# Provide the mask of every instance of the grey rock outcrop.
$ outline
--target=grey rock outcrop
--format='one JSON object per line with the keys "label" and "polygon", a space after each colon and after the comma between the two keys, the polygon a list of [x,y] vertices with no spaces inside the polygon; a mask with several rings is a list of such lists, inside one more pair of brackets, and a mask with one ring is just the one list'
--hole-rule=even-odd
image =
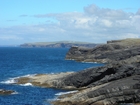
{"label": "grey rock outcrop", "polygon": [[59,86],[61,86],[58,88],[65,88],[65,86],[72,86],[76,88],[90,87],[99,85],[113,81],[128,77],[132,76],[133,75],[139,75],[140,73],[140,62],[136,63],[130,64],[123,64],[123,65],[116,63],[117,64],[113,63],[115,64],[109,64],[105,66],[96,68],[90,68],[79,72],[73,73],[73,74],[66,77],[60,80],[62,81],[58,83],[60,84],[55,83]]}
{"label": "grey rock outcrop", "polygon": [[91,68],[78,72],[66,77],[61,80],[63,84],[62,87],[65,86],[71,86],[82,90],[70,96],[65,97],[52,103],[55,105],[117,105],[120,103],[140,103],[140,45],[139,40],[135,41],[134,39],[132,40],[136,42],[131,42],[128,40],[113,41],[106,43],[108,44],[101,45],[94,48],[88,49],[77,47],[72,47],[69,51],[66,56],[66,59],[73,59],[78,61],[93,62],[98,62],[107,63],[105,66],[96,68]]}
{"label": "grey rock outcrop", "polygon": [[68,97],[66,97],[54,102],[53,104],[56,105],[118,105],[118,103],[139,103],[140,101],[140,75],[133,75],[135,76],[126,77],[126,78],[115,81],[110,82],[97,86],[85,89],[78,92]]}
{"label": "grey rock outcrop", "polygon": [[[42,76],[37,76],[19,79],[22,83],[27,83],[31,80],[33,84],[37,86],[42,86],[49,87],[58,88],[62,89],[79,90],[78,92],[62,96],[57,100],[52,102],[52,104],[57,105],[118,105],[121,103],[135,103],[140,104],[140,39],[130,39],[128,40],[110,41],[106,44],[98,46],[94,48],[72,47],[69,51],[66,56],[66,59],[73,59],[78,61],[91,62],[99,62],[106,63],[104,66],[95,68],[89,68],[78,72],[72,73],[63,73],[55,75],[47,75],[43,75],[43,83],[41,77]],[[52,79],[48,77],[52,76]]]}
{"label": "grey rock outcrop", "polygon": [[131,44],[126,44],[122,41],[121,43],[110,43],[101,45],[94,48],[90,48],[89,50],[89,48],[73,47],[70,49],[66,56],[66,59],[70,60],[73,59],[77,61],[92,62],[111,63],[110,62],[114,61],[118,61],[127,59],[131,57],[133,57],[137,55],[140,55],[140,43],[135,45],[130,43]]}

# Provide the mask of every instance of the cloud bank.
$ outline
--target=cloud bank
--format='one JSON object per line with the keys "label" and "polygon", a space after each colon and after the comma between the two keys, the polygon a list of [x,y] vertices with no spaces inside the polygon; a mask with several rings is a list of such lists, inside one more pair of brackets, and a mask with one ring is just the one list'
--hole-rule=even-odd
{"label": "cloud bank", "polygon": [[[139,25],[140,17],[140,9],[135,13],[131,13],[125,12],[122,10],[116,10],[105,8],[101,8],[93,4],[86,7],[84,7],[84,11],[83,13],[77,12],[57,13],[43,14],[36,14],[29,17],[35,18],[36,20],[44,18],[47,20],[43,23],[38,24],[26,25],[15,26],[4,28],[0,28],[0,40],[8,40],[8,35],[10,40],[22,40],[19,42],[28,42],[49,41],[58,41],[63,40],[80,41],[98,43],[103,43],[107,41],[107,40],[111,40],[129,38],[139,38],[140,36],[140,23]],[[21,15],[22,18],[27,17],[27,15]]]}

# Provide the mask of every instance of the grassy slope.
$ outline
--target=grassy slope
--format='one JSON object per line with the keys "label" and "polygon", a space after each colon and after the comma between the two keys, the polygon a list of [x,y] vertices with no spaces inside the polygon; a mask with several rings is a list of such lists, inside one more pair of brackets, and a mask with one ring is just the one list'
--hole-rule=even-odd
{"label": "grassy slope", "polygon": [[126,38],[128,39],[118,40],[113,40],[112,44],[113,43],[116,43],[121,44],[127,46],[131,45],[132,46],[136,45],[140,45],[140,38]]}
{"label": "grassy slope", "polygon": [[123,44],[128,45],[139,45],[140,43],[140,39],[134,39],[130,38],[132,39],[128,38],[130,39],[126,39],[122,41]]}

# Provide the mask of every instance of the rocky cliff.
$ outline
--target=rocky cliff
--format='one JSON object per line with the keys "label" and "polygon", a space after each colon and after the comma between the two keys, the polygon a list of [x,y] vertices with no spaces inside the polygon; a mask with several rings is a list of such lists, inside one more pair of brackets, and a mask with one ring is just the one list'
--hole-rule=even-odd
{"label": "rocky cliff", "polygon": [[73,59],[78,61],[93,62],[99,62],[106,63],[105,66],[94,68],[89,68],[82,71],[71,73],[65,73],[46,75],[38,75],[31,77],[26,78],[26,77],[17,79],[17,84],[23,83],[27,83],[31,82],[34,85],[44,87],[51,87],[65,89],[76,90],[80,90],[75,93],[60,96],[58,100],[52,102],[52,104],[57,105],[117,105],[121,103],[134,103],[138,105],[139,105],[140,101],[140,39],[125,39],[127,40],[111,41],[110,41],[106,44],[98,46],[94,48],[72,47],[69,51],[66,56],[66,59]]}
{"label": "rocky cliff", "polygon": [[69,60],[73,59],[78,61],[93,62],[97,62],[108,63],[114,61],[118,61],[130,58],[130,57],[135,56],[140,54],[139,46],[140,44],[140,39],[124,39],[126,40],[112,41],[108,41],[108,43],[106,44],[101,45],[94,48],[88,48],[76,47],[72,47],[69,51],[66,56],[66,59],[71,59]]}

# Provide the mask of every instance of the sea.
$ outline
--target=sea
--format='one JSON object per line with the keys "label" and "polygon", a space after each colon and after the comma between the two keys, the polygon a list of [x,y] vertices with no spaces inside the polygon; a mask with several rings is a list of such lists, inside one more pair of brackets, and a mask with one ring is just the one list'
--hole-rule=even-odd
{"label": "sea", "polygon": [[103,64],[95,63],[77,62],[73,60],[65,60],[66,53],[67,53],[69,49],[67,48],[31,48],[11,47],[0,47],[0,89],[13,90],[16,92],[10,95],[0,95],[0,105],[51,105],[50,102],[57,99],[58,95],[64,94],[72,92],[72,91],[58,89],[50,88],[43,88],[25,84],[19,85],[11,84],[14,82],[14,78],[17,78],[23,76],[29,76],[37,74],[52,74],[57,73],[74,71],[75,72],[88,68],[93,67],[103,66]]}

